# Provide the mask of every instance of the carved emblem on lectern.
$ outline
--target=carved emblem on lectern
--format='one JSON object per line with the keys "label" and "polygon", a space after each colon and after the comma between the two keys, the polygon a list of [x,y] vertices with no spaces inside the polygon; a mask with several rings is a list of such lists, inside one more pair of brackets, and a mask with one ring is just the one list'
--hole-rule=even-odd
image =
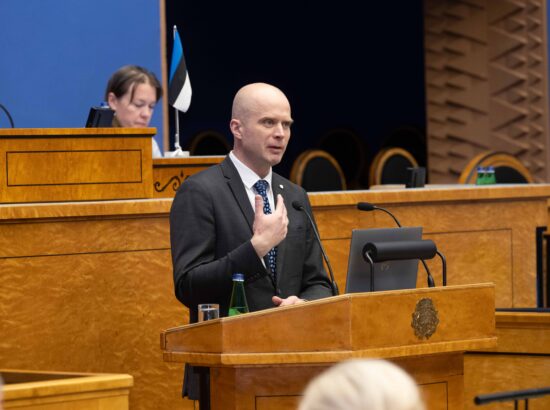
{"label": "carved emblem on lectern", "polygon": [[431,299],[429,298],[422,298],[416,305],[415,311],[413,312],[411,325],[415,331],[415,335],[420,339],[429,339],[435,332],[439,323],[438,313]]}

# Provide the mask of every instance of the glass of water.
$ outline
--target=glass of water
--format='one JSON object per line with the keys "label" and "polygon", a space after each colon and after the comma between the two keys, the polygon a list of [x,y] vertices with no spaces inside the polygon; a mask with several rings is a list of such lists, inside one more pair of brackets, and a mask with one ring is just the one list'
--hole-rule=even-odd
{"label": "glass of water", "polygon": [[213,319],[215,319],[219,318],[219,304],[214,304],[209,303],[205,304],[199,304],[198,307],[198,322],[201,322]]}

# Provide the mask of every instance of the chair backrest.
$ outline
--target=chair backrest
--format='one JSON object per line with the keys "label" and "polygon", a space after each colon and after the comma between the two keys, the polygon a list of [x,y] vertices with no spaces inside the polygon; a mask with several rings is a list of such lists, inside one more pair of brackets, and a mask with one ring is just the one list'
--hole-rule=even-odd
{"label": "chair backrest", "polygon": [[405,184],[407,181],[407,168],[412,167],[418,167],[418,164],[416,160],[409,152],[402,148],[396,147],[390,147],[382,149],[378,152],[370,166],[369,181],[369,186],[385,184]]}
{"label": "chair backrest", "polygon": [[189,145],[190,155],[226,155],[230,150],[230,145],[225,136],[220,132],[212,130],[208,130],[206,131],[201,131],[193,137]]}
{"label": "chair backrest", "polygon": [[462,172],[459,178],[459,183],[464,184],[475,184],[477,177],[477,168],[490,166],[494,167],[496,179],[497,183],[530,183],[534,182],[533,178],[528,169],[516,158],[513,155],[502,152],[489,151],[478,154],[470,160]]}
{"label": "chair backrest", "polygon": [[321,137],[318,143],[318,148],[328,153],[333,156],[335,160],[339,163],[345,176],[346,184],[349,188],[360,188],[362,184],[361,178],[364,172],[366,161],[365,146],[364,142],[353,130],[343,129],[333,129],[329,131]]}
{"label": "chair backrest", "polygon": [[291,170],[290,177],[291,181],[301,186],[307,191],[311,192],[320,191],[333,191],[346,189],[346,181],[342,169],[336,160],[327,152],[320,150],[307,150],[298,156],[294,162]]}

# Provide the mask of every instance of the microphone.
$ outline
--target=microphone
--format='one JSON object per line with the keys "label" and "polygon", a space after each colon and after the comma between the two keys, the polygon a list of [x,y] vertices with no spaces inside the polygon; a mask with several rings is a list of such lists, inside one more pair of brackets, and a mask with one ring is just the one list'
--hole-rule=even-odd
{"label": "microphone", "polygon": [[11,128],[14,128],[14,123],[12,118],[9,112],[5,106],[1,104],[0,105],[0,109],[2,109],[5,113],[8,118],[9,122],[10,122]]}
{"label": "microphone", "polygon": [[[397,225],[399,227],[403,227],[402,226],[395,216],[388,210],[386,209],[367,202],[357,202],[357,208],[362,211],[367,211],[379,210],[384,212],[391,216]],[[427,277],[428,287],[435,287],[435,283],[430,271],[426,263],[422,257],[420,259],[427,273]]]}
{"label": "microphone", "polygon": [[394,220],[398,227],[403,227],[397,219],[391,212],[384,208],[376,206],[373,204],[366,202],[360,202],[357,204],[357,208],[362,211],[365,211],[380,210],[386,213],[391,216]]}
{"label": "microphone", "polygon": [[327,265],[329,271],[330,277],[333,296],[337,296],[339,293],[338,287],[335,281],[331,265],[328,257],[325,251],[320,238],[319,234],[317,230],[314,222],[311,216],[307,211],[303,205],[298,201],[293,201],[292,205],[294,209],[304,212],[308,219],[312,228],[317,241],[321,250],[324,259]]}

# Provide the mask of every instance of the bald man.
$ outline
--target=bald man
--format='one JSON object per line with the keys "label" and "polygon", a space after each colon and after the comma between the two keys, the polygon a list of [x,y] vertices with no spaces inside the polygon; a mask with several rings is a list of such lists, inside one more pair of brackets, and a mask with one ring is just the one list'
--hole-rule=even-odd
{"label": "bald man", "polygon": [[311,208],[306,192],[300,187],[271,171],[272,167],[280,162],[289,141],[292,122],[290,104],[281,90],[268,84],[256,83],[241,88],[234,98],[230,128],[234,138],[234,148],[222,163],[192,176],[183,183],[175,196],[170,215],[171,241],[175,290],[176,297],[189,308],[191,324],[197,321],[197,305],[203,303],[219,303],[221,316],[227,316],[231,294],[233,273],[243,273],[245,277],[245,291],[250,311],[300,303],[304,301],[331,296],[331,286],[323,267],[320,250],[306,215],[290,206],[295,201],[300,202],[311,215]]}

